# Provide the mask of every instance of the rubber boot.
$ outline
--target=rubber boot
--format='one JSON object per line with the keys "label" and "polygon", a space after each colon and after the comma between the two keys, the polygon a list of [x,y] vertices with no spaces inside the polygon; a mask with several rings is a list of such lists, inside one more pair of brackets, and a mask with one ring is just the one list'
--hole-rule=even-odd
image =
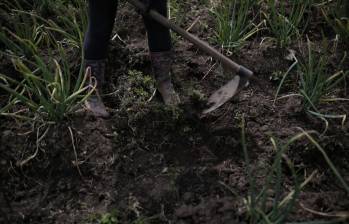
{"label": "rubber boot", "polygon": [[101,98],[100,94],[101,90],[105,84],[105,70],[106,64],[105,60],[85,60],[84,64],[85,68],[85,70],[90,67],[91,71],[91,77],[88,77],[90,86],[93,86],[93,78],[97,82],[97,86],[95,91],[92,94],[85,102],[85,104],[86,108],[94,114],[94,116],[99,117],[106,118],[110,116],[110,115],[107,111],[105,106]]}
{"label": "rubber boot", "polygon": [[163,100],[166,105],[173,106],[177,105],[180,103],[180,99],[173,86],[171,79],[172,54],[169,50],[165,52],[151,52],[150,55],[153,73],[154,77],[155,77],[157,89],[161,95]]}

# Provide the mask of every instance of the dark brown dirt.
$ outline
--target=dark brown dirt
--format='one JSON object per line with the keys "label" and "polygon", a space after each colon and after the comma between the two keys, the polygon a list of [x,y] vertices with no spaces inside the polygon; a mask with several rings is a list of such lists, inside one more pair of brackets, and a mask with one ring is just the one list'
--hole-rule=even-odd
{"label": "dark brown dirt", "polygon": [[[118,18],[120,24],[126,24],[130,26],[116,27],[117,31],[126,44],[116,40],[112,43],[109,60],[109,82],[108,91],[114,93],[104,98],[112,113],[112,118],[105,120],[96,119],[87,114],[76,114],[62,124],[51,126],[45,137],[37,145],[37,132],[28,124],[19,123],[1,117],[0,172],[0,223],[97,223],[103,214],[114,214],[120,223],[132,223],[143,219],[144,223],[178,223],[182,224],[203,223],[246,223],[247,212],[243,199],[247,197],[250,183],[246,174],[246,165],[241,142],[241,120],[243,115],[246,122],[247,147],[256,184],[261,189],[271,166],[275,153],[269,137],[273,137],[283,143],[301,131],[297,127],[309,130],[324,131],[324,123],[302,112],[302,100],[292,97],[273,102],[278,82],[271,78],[274,71],[286,71],[292,63],[284,58],[288,53],[270,44],[260,44],[260,37],[248,42],[239,55],[232,58],[253,69],[265,83],[263,87],[252,84],[220,109],[206,117],[200,117],[197,112],[200,108],[200,94],[206,96],[230,78],[223,76],[218,68],[208,72],[214,63],[209,56],[203,54],[190,44],[180,39],[175,44],[174,81],[184,103],[177,108],[166,108],[157,97],[152,102],[146,102],[151,95],[153,88],[142,80],[129,75],[129,70],[138,70],[143,78],[151,72],[145,39],[145,31],[141,24],[141,18],[127,6],[121,6]],[[294,162],[297,172],[302,180],[314,171],[319,172],[302,192],[296,206],[289,219],[293,221],[314,220],[324,220],[328,218],[310,213],[299,205],[326,213],[349,210],[349,199],[319,152],[305,140],[292,145],[286,155]],[[339,121],[333,120],[325,137],[321,138],[322,145],[345,179],[349,183],[348,121],[344,123],[344,132]],[[191,0],[196,9],[189,8],[193,13],[182,25],[189,26],[200,14],[201,24],[211,24],[206,12],[195,0]],[[285,194],[293,189],[293,176],[284,165],[285,176],[282,184]],[[342,102],[339,106],[323,107],[342,113],[349,113],[349,102]],[[192,32],[206,39],[210,30],[206,26],[198,25]],[[284,91],[293,90],[297,79],[296,74],[291,74],[290,83]],[[22,166],[18,165],[35,152],[38,146],[38,154],[30,161]],[[39,129],[39,136],[43,134],[46,126]]]}

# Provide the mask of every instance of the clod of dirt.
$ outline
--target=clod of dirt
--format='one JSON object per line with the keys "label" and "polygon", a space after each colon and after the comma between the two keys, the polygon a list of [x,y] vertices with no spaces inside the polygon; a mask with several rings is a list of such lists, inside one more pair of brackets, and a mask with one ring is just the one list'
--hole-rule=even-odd
{"label": "clod of dirt", "polygon": [[229,197],[225,197],[223,198],[212,198],[206,201],[201,202],[201,203],[195,206],[189,205],[184,205],[179,208],[175,210],[175,215],[178,223],[189,224],[219,224],[238,223],[234,209],[235,206],[234,199]]}

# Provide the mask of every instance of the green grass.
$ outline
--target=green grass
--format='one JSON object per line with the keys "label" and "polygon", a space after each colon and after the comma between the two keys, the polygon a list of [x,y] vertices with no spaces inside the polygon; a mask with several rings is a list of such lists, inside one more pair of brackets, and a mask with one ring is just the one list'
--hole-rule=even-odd
{"label": "green grass", "polygon": [[131,219],[126,222],[122,220],[122,216],[118,210],[115,209],[110,212],[109,212],[102,214],[96,214],[91,217],[88,219],[88,223],[108,224],[119,224],[123,223],[132,224],[142,224],[157,223],[159,222],[159,218],[158,216],[146,217],[139,217]]}
{"label": "green grass", "polygon": [[[0,42],[5,46],[7,50],[14,54],[22,56],[29,55],[33,53],[37,54],[42,42],[44,41],[45,34],[45,30],[44,26],[39,24],[34,16],[31,16],[24,11],[13,9],[8,13],[6,13],[7,16],[5,26],[1,27],[0,34]],[[3,11],[0,13],[5,14],[5,12]]]}
{"label": "green grass", "polygon": [[219,5],[213,7],[212,12],[215,22],[215,42],[219,44],[222,50],[233,52],[239,50],[244,43],[261,29],[263,22],[257,25],[254,24],[256,19],[253,17],[252,10],[256,4],[256,1],[252,0],[222,0]]}
{"label": "green grass", "polygon": [[[242,142],[246,165],[246,173],[249,183],[249,188],[248,195],[244,201],[247,209],[247,217],[248,223],[254,224],[255,223],[284,223],[290,213],[296,204],[296,201],[302,188],[308,183],[306,179],[302,184],[291,161],[287,160],[286,164],[291,172],[294,184],[294,189],[285,196],[282,185],[284,176],[282,172],[282,165],[284,158],[283,156],[289,148],[290,144],[291,144],[300,138],[300,136],[296,136],[292,138],[284,145],[278,144],[274,138],[270,138],[275,150],[275,156],[274,161],[266,178],[263,186],[260,192],[257,188],[251,167],[251,162],[249,158],[246,143],[245,126],[245,122],[243,118],[242,123]],[[269,195],[271,191],[273,195]]]}
{"label": "green grass", "polygon": [[[10,78],[16,76],[12,74],[1,74],[0,87],[8,92],[11,96],[6,106],[1,111],[2,115],[18,117],[29,119],[39,119],[49,121],[60,121],[75,110],[93,91],[93,87],[86,87],[87,76],[81,64],[83,37],[87,24],[87,12],[85,0],[61,1],[43,1],[29,2],[16,0],[12,1],[6,0],[0,3],[2,7],[0,11],[1,15],[5,15],[6,20],[0,34],[0,42],[5,48],[0,53],[3,57],[11,60],[14,68],[18,74],[16,79]],[[39,9],[45,5],[53,6],[54,12],[46,18]],[[20,113],[24,111],[30,112],[26,114]],[[74,59],[78,56],[79,60]]]}
{"label": "green grass", "polygon": [[[316,132],[308,132],[300,129],[300,133],[282,143],[278,142],[275,138],[271,137],[270,139],[274,149],[275,157],[264,183],[260,190],[257,188],[256,183],[251,166],[247,145],[245,129],[245,122],[243,118],[241,127],[242,131],[241,135],[243,150],[245,156],[246,168],[246,173],[249,184],[248,195],[244,200],[247,212],[246,213],[246,219],[250,224],[259,223],[268,224],[285,223],[288,217],[297,204],[297,201],[300,193],[307,184],[312,180],[316,173],[315,171],[302,181],[295,168],[292,161],[287,155],[288,150],[290,150],[291,145],[297,142],[305,139],[308,140],[309,144],[319,151],[319,152],[323,157],[336,178],[348,195],[349,193],[349,186],[328,156],[326,152],[315,139],[313,135]],[[286,192],[284,191],[283,184],[285,180],[284,177],[282,164],[285,164],[291,173],[293,181],[293,190]],[[344,219],[339,217],[341,219],[337,219],[334,221],[344,221]]]}
{"label": "green grass", "polygon": [[[330,55],[328,43],[323,41],[321,48],[316,48],[314,44],[308,38],[306,52],[299,59],[294,56],[295,61],[284,75],[280,83],[275,96],[275,100],[287,97],[301,97],[303,101],[303,109],[304,111],[321,119],[326,123],[326,131],[328,127],[328,118],[333,119],[341,119],[343,127],[346,120],[346,115],[321,114],[321,104],[339,101],[347,101],[349,99],[337,97],[336,96],[341,89],[341,84],[346,90],[346,78],[349,73],[348,71],[340,70],[342,66],[340,62],[338,65],[338,71],[332,71],[329,69],[330,61]],[[296,93],[277,98],[285,81],[292,69],[296,69],[299,76],[299,84]],[[335,42],[333,46],[338,46]],[[336,49],[332,51],[336,52]]]}
{"label": "green grass", "polygon": [[[84,102],[94,89],[94,86],[89,86],[85,84],[88,76],[81,67],[77,80],[73,84],[73,78],[72,69],[69,65],[68,58],[61,46],[57,58],[53,56],[48,60],[38,55],[34,56],[34,60],[30,62],[17,57],[12,59],[15,69],[22,75],[23,81],[18,81],[0,73],[1,80],[0,87],[11,94],[8,105],[6,106],[7,110],[2,112],[2,115],[26,118],[34,120],[38,118],[47,121],[61,121],[70,113],[74,112],[78,108],[80,104]],[[16,108],[22,109],[24,107],[31,111],[22,115]]]}
{"label": "green grass", "polygon": [[136,70],[129,70],[128,73],[127,77],[126,77],[122,80],[119,82],[123,83],[121,92],[123,93],[120,97],[121,102],[120,105],[121,108],[128,108],[133,105],[138,104],[142,104],[147,103],[149,99],[151,99],[156,90],[155,85],[154,79],[150,76],[140,71]]}
{"label": "green grass", "polygon": [[287,1],[267,0],[268,10],[264,14],[268,22],[268,27],[273,36],[277,43],[280,48],[284,48],[288,46],[292,42],[298,40],[302,32],[301,29],[301,25],[305,25],[305,14],[307,10],[309,10],[312,5],[312,0],[299,0]]}
{"label": "green grass", "polygon": [[[185,18],[183,8],[183,2],[180,0],[170,0],[169,3],[168,12],[168,16],[170,20],[171,20],[178,25],[181,26]],[[176,43],[179,41],[180,37],[177,33],[173,32],[171,32],[172,41],[175,43]]]}
{"label": "green grass", "polygon": [[41,16],[40,13],[34,10],[24,10],[27,6],[16,1],[16,4],[15,4],[7,0],[1,3],[3,7],[0,11],[0,15],[4,15],[5,21],[3,26],[0,31],[0,42],[5,46],[6,50],[12,54],[19,56],[25,56],[29,57],[51,48],[56,48],[58,42],[80,49],[82,48],[83,38],[85,30],[87,26],[87,8],[84,0],[75,0],[68,4],[64,4],[60,1],[55,2],[55,11],[57,15],[51,15],[52,19]]}
{"label": "green grass", "polygon": [[300,88],[299,90],[304,99],[304,106],[305,110],[313,110],[318,112],[318,105],[320,104],[321,100],[330,95],[334,91],[335,91],[339,84],[344,83],[346,75],[343,71],[339,71],[332,75],[329,75],[330,71],[328,70],[329,60],[328,56],[326,52],[321,52],[317,56],[314,50],[313,44],[308,39],[307,48],[308,51],[307,60],[300,61],[299,65],[298,70],[300,77]]}
{"label": "green grass", "polygon": [[349,40],[349,1],[345,0],[338,0],[335,6],[325,4],[322,8],[322,12],[324,17],[327,22],[332,28],[343,42],[348,42]]}

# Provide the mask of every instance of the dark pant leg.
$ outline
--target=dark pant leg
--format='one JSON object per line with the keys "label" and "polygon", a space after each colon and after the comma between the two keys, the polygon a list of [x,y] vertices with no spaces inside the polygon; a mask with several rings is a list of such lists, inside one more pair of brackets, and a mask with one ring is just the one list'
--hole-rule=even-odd
{"label": "dark pant leg", "polygon": [[115,19],[118,1],[116,0],[88,0],[88,15],[89,23],[87,31],[85,35],[84,46],[84,54],[85,59],[90,60],[96,60],[105,59],[107,56],[108,47],[110,38],[112,31]]}
{"label": "dark pant leg", "polygon": [[[168,51],[172,49],[170,30],[152,19],[150,17],[144,16],[144,21],[147,31],[149,48],[151,52],[159,52]],[[167,0],[151,0],[153,1],[152,5],[152,9],[153,9],[157,11],[164,16],[167,17]]]}

